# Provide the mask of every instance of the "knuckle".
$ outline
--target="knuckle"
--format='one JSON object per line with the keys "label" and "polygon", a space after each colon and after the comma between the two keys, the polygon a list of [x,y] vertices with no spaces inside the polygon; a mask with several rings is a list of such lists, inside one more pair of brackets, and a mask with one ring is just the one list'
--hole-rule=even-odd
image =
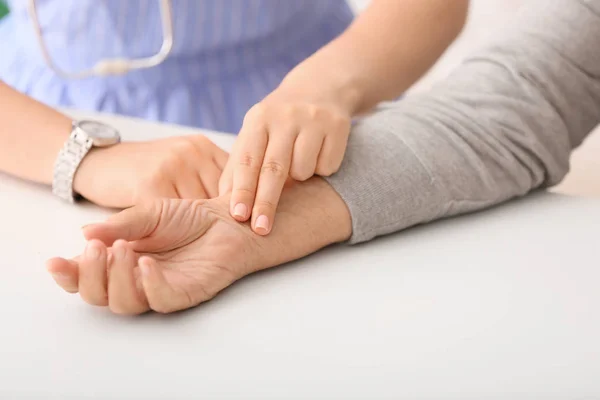
{"label": "knuckle", "polygon": [[171,151],[163,156],[162,158],[155,166],[152,170],[151,175],[153,177],[165,175],[167,172],[173,169],[178,169],[183,166],[182,155],[180,152]]}
{"label": "knuckle", "polygon": [[334,113],[331,117],[331,121],[332,125],[339,131],[344,132],[350,131],[349,130],[351,124],[351,121],[349,117],[340,113]]}
{"label": "knuckle", "polygon": [[182,165],[183,165],[183,163],[182,159],[186,154],[185,152],[181,151],[182,152],[178,152],[170,153],[166,158],[165,156],[163,167],[167,168],[168,167],[178,167]]}
{"label": "knuckle", "polygon": [[251,154],[247,152],[245,152],[240,155],[238,162],[238,165],[244,167],[252,168],[256,168],[258,164],[258,159]]}
{"label": "knuckle", "polygon": [[297,115],[297,107],[293,104],[285,104],[281,106],[280,114],[286,119],[290,119]]}
{"label": "knuckle", "polygon": [[244,118],[244,123],[255,123],[260,122],[265,120],[268,112],[268,107],[264,103],[260,102],[250,108],[246,114]]}
{"label": "knuckle", "polygon": [[270,160],[263,163],[262,168],[262,173],[267,174],[269,174],[278,178],[284,177],[285,173],[285,169],[284,165],[280,162],[276,160]]}
{"label": "knuckle", "polygon": [[309,119],[314,120],[321,118],[323,114],[323,110],[321,108],[314,104],[309,104],[306,109],[307,114],[309,118]]}
{"label": "knuckle", "polygon": [[189,139],[190,141],[194,147],[200,145],[204,146],[205,145],[211,145],[215,146],[213,142],[206,136],[202,134],[195,134],[197,135],[190,136]]}
{"label": "knuckle", "polygon": [[[175,140],[172,146],[172,150],[171,155],[178,155],[176,156],[194,154],[196,151],[196,146],[194,143],[193,139],[189,138],[179,138]],[[200,142],[202,140],[199,138],[195,139]]]}

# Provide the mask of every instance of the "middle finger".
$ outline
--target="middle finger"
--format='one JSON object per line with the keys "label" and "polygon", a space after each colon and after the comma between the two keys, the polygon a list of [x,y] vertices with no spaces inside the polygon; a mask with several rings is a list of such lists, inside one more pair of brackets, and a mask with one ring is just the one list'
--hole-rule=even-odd
{"label": "middle finger", "polygon": [[138,285],[134,276],[134,269],[137,265],[137,257],[128,242],[122,240],[118,240],[113,244],[108,287],[109,299],[109,306],[112,311],[118,314],[138,314],[148,310],[148,304],[143,295],[143,290],[141,287],[141,283]]}
{"label": "middle finger", "polygon": [[289,174],[293,148],[296,137],[289,135],[281,135],[271,136],[269,142],[265,155],[260,174],[254,207],[252,211],[252,227],[255,232],[262,235],[268,234],[272,228],[276,209],[284,186]]}
{"label": "middle finger", "polygon": [[81,257],[79,265],[79,290],[81,298],[86,302],[93,305],[102,306],[108,305],[107,290],[107,250],[104,244],[98,240],[90,240],[87,245],[83,255]]}

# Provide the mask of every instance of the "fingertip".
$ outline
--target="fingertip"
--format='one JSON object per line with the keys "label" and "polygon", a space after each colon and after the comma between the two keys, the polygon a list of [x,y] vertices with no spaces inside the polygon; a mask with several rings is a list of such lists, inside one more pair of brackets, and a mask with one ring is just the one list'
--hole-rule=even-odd
{"label": "fingertip", "polygon": [[93,229],[94,224],[90,224],[83,226],[81,229],[83,235],[85,239],[89,241],[89,240],[93,238],[93,235],[91,234],[93,231],[92,227]]}
{"label": "fingertip", "polygon": [[87,245],[90,246],[100,248],[104,248],[106,247],[102,241],[98,239],[92,238],[88,241]]}
{"label": "fingertip", "polygon": [[271,226],[270,219],[264,214],[257,217],[253,227],[254,232],[262,236],[265,236],[269,234],[271,230]]}
{"label": "fingertip", "polygon": [[90,239],[87,243],[84,255],[87,259],[94,260],[100,259],[101,257],[105,256],[106,248],[103,242],[97,239]]}
{"label": "fingertip", "polygon": [[71,273],[76,271],[78,265],[75,261],[69,260],[59,257],[55,257],[46,261],[46,268],[49,273]]}
{"label": "fingertip", "polygon": [[48,260],[46,263],[46,268],[56,283],[69,293],[74,293],[78,292],[76,262],[57,257]]}
{"label": "fingertip", "polygon": [[232,208],[231,213],[232,217],[238,221],[243,222],[247,221],[249,217],[248,212],[248,206],[242,202],[232,202]]}
{"label": "fingertip", "polygon": [[65,261],[67,261],[63,259],[58,257],[54,257],[46,261],[45,264],[47,271],[52,274],[55,273],[59,273],[60,271],[60,265]]}
{"label": "fingertip", "polygon": [[129,249],[128,242],[122,239],[118,239],[113,243],[112,247],[112,251],[113,259],[116,260],[121,260],[125,258]]}

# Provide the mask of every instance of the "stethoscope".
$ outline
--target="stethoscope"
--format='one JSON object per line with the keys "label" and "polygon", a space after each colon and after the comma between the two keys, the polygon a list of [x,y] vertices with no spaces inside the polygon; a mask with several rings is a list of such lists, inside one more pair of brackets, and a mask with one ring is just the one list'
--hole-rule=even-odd
{"label": "stethoscope", "polygon": [[146,69],[159,65],[168,57],[172,50],[173,44],[173,21],[171,0],[160,0],[161,21],[163,41],[160,50],[155,54],[149,57],[133,59],[117,58],[100,60],[90,69],[74,72],[66,71],[57,66],[53,60],[44,41],[41,27],[39,22],[35,0],[30,0],[28,9],[42,54],[48,66],[58,75],[66,79],[81,79],[96,76],[122,75],[134,70]]}

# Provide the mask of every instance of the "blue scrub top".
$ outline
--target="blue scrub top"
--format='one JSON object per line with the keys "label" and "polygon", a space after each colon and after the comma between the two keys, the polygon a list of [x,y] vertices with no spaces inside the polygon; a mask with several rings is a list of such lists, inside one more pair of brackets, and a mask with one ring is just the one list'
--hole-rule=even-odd
{"label": "blue scrub top", "polygon": [[[80,80],[64,80],[57,76],[43,60],[27,11],[27,0],[8,0],[12,12],[0,22],[0,79],[19,90],[49,105],[107,112],[234,133],[238,131],[247,110],[277,86],[290,69],[341,33],[351,22],[353,14],[345,0],[173,0],[174,46],[172,53],[164,63],[151,69],[131,72],[123,76],[97,77]],[[135,58],[156,54],[162,43],[159,0],[37,0],[39,18],[46,44],[55,63],[65,70],[74,71],[90,68],[100,59],[119,57]]]}

